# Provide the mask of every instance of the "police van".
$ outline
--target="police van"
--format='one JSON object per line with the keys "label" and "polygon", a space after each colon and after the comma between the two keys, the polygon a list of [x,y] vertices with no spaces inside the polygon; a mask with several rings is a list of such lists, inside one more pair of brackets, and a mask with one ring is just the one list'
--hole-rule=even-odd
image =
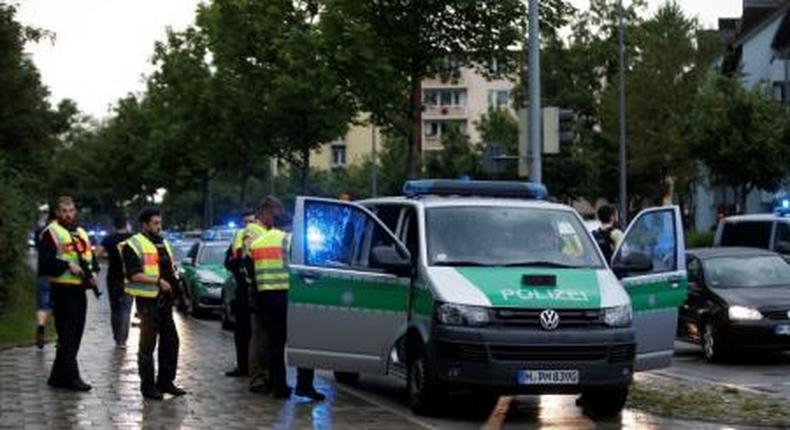
{"label": "police van", "polygon": [[463,389],[492,394],[581,393],[584,406],[599,414],[615,414],[622,410],[634,372],[668,366],[672,357],[678,308],[686,298],[685,250],[679,208],[671,206],[642,210],[627,229],[624,241],[607,263],[577,212],[568,206],[546,202],[547,190],[540,184],[516,182],[427,180],[407,182],[403,197],[380,198],[354,203],[322,198],[298,197],[295,208],[290,270],[291,278],[288,330],[288,360],[291,365],[334,370],[339,382],[354,383],[361,373],[394,375],[406,379],[410,405],[416,413],[429,412],[448,392]]}

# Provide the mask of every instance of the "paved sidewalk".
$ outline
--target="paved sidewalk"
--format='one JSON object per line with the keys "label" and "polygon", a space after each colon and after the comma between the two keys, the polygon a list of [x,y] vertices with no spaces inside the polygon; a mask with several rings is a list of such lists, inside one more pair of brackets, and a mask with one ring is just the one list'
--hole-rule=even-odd
{"label": "paved sidewalk", "polygon": [[138,329],[132,327],[128,350],[116,350],[113,344],[109,320],[109,308],[105,294],[99,303],[89,294],[88,321],[79,358],[83,378],[95,387],[90,393],[75,393],[52,389],[45,384],[54,356],[54,344],[48,344],[41,352],[34,347],[16,348],[0,351],[0,428],[69,428],[73,427],[160,428],[332,428],[378,429],[415,428],[416,423],[410,419],[334,388],[333,383],[321,377],[317,378],[316,385],[330,396],[325,402],[313,403],[299,398],[283,401],[248,393],[246,379],[226,378],[223,373],[232,364],[233,348],[232,337],[221,331],[218,322],[176,318],[181,341],[179,370],[177,382],[190,393],[182,398],[167,398],[162,402],[144,400],[140,395],[136,361]]}

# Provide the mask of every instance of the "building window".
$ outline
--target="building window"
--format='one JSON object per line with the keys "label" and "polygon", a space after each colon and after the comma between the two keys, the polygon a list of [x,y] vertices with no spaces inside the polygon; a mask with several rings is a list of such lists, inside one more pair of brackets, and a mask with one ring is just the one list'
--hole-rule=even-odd
{"label": "building window", "polygon": [[467,133],[467,125],[466,121],[425,121],[424,134],[426,138],[433,139],[441,139],[443,134],[447,132],[450,126],[458,127],[459,131],[465,134]]}
{"label": "building window", "polygon": [[345,143],[333,143],[331,146],[331,163],[332,167],[342,167],[346,166],[347,161],[346,156],[346,147]]}
{"label": "building window", "polygon": [[783,104],[786,104],[787,100],[787,95],[785,89],[785,83],[781,81],[777,81],[773,83],[773,93],[772,95],[774,100]]}
{"label": "building window", "polygon": [[424,105],[432,107],[464,107],[466,104],[466,90],[462,89],[432,89],[430,90],[425,90],[424,95]]}
{"label": "building window", "polygon": [[511,102],[511,90],[490,90],[488,94],[489,107],[494,108],[506,108],[510,106]]}

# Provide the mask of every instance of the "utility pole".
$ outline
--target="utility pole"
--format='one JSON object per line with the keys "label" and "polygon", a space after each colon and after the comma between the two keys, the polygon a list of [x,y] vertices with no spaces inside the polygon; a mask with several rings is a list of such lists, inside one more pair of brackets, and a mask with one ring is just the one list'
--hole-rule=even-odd
{"label": "utility pole", "polygon": [[372,160],[371,171],[371,197],[377,197],[378,192],[377,175],[377,152],[376,133],[376,129],[375,125],[371,121],[371,137],[372,141],[371,156]]}
{"label": "utility pole", "polygon": [[529,174],[530,180],[534,182],[542,182],[541,141],[541,120],[540,51],[539,14],[539,0],[529,0],[529,31],[528,42],[529,56],[528,60],[529,96],[528,140],[531,159]]}
{"label": "utility pole", "polygon": [[625,87],[625,59],[623,9],[622,0],[618,0],[619,24],[618,38],[619,50],[619,145],[619,189],[620,211],[620,219],[623,224],[627,224],[628,218],[626,160],[626,110]]}

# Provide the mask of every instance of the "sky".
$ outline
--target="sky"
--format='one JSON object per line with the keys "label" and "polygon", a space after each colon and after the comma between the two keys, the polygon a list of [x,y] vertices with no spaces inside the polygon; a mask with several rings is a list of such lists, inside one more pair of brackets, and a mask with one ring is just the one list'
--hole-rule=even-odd
{"label": "sky", "polygon": [[[49,87],[53,105],[63,98],[74,98],[82,111],[97,118],[106,117],[115,101],[129,93],[141,92],[144,88],[143,76],[151,72],[150,59],[155,41],[163,39],[168,25],[177,31],[192,23],[195,9],[201,0],[16,0],[18,7],[18,18],[21,22],[53,31],[57,36],[53,44],[47,41],[28,45],[28,50],[41,73],[44,84]],[[742,0],[677,0],[688,14],[697,17],[704,27],[715,28],[719,17],[734,17],[740,15]],[[648,0],[650,13],[663,4],[665,0]],[[577,7],[586,8],[590,0],[570,0]]]}

